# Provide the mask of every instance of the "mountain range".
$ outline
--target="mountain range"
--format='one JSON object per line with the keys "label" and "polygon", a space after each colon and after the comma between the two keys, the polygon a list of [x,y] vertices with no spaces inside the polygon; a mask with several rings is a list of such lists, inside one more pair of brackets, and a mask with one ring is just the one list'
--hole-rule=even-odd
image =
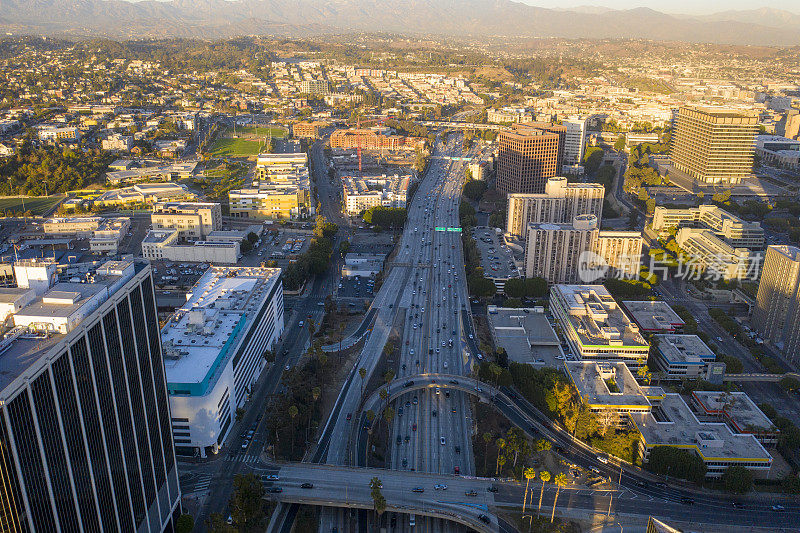
{"label": "mountain range", "polygon": [[130,2],[123,0],[0,0],[0,30],[9,34],[104,36],[116,38],[161,37],[188,37],[217,38],[241,35],[282,35],[292,37],[305,37],[321,33],[378,32],[475,38],[490,36],[601,39],[629,38],[668,41],[703,42],[745,45],[800,46],[800,15],[773,9],[725,12],[701,16],[670,15],[647,8],[612,10],[599,8],[546,9],[508,0],[179,0]]}

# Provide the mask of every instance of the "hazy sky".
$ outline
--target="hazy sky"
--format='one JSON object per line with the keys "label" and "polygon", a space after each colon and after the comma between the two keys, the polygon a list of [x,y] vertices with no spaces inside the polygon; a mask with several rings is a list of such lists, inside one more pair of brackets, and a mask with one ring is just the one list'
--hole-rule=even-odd
{"label": "hazy sky", "polygon": [[693,14],[704,14],[730,10],[743,10],[766,7],[800,13],[800,6],[796,0],[704,0],[700,1],[694,0],[674,0],[665,3],[661,0],[530,0],[517,0],[532,5],[550,8],[566,8],[589,5],[606,7],[616,9],[628,9],[636,7],[648,7],[663,12]]}

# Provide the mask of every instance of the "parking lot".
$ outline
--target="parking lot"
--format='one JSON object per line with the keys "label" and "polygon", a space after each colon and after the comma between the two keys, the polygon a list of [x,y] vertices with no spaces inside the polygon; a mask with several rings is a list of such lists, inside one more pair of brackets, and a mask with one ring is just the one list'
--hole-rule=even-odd
{"label": "parking lot", "polygon": [[339,283],[337,295],[338,298],[372,298],[374,291],[374,279],[368,278],[364,278],[356,276],[351,278],[342,278]]}
{"label": "parking lot", "polygon": [[513,254],[509,248],[502,240],[502,236],[496,233],[495,228],[485,227],[475,227],[473,235],[475,240],[481,257],[481,265],[487,278],[494,278],[507,279],[520,276],[519,272],[514,262]]}
{"label": "parking lot", "polygon": [[290,260],[307,251],[313,234],[309,231],[287,230],[276,230],[274,231],[265,231],[260,239],[249,253],[243,255],[242,264],[254,266],[266,261],[276,260],[281,267],[288,265]]}

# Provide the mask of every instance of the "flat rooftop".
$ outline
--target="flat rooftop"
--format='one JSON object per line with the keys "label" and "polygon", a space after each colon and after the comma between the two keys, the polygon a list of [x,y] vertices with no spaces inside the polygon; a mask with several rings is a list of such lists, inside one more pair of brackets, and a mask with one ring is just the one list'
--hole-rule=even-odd
{"label": "flat rooftop", "polygon": [[517,362],[530,364],[542,359],[548,364],[555,365],[556,357],[562,354],[558,337],[540,308],[498,308],[490,305],[488,319],[496,343],[505,349],[510,359]]}
{"label": "flat rooftop", "polygon": [[187,302],[171,316],[162,331],[162,342],[168,387],[172,393],[202,395],[215,380],[224,367],[224,363],[252,324],[260,308],[280,276],[281,269],[253,267],[223,267],[213,266],[206,271],[187,295]]}
{"label": "flat rooftop", "polygon": [[641,334],[637,325],[633,324],[604,286],[600,285],[568,285],[561,284],[552,286],[551,293],[557,296],[557,304],[563,307],[569,321],[568,327],[573,329],[583,347],[603,349],[616,346],[646,348],[650,346]]}
{"label": "flat rooftop", "polygon": [[685,323],[666,302],[660,301],[622,301],[621,303],[642,331],[651,332],[658,332],[673,331],[678,328],[683,328]]}
{"label": "flat rooftop", "polygon": [[646,409],[652,407],[650,402],[625,363],[619,362],[565,361],[564,365],[570,378],[586,404],[593,406],[611,408],[618,407],[632,407]]}
{"label": "flat rooftop", "polygon": [[[14,327],[5,330],[0,343],[0,390],[4,389],[25,371],[33,365],[56,344],[66,337],[68,333],[80,325],[84,318],[103,303],[138,272],[149,267],[149,262],[139,261],[110,261],[97,268],[91,278],[91,282],[83,283],[62,282],[56,283],[40,296],[33,298],[28,304],[13,315]],[[4,295],[9,301],[33,289],[4,289]],[[69,317],[75,320],[66,325],[66,332],[52,329]]]}
{"label": "flat rooftop", "polygon": [[647,446],[661,445],[691,447],[706,461],[738,459],[767,464],[771,463],[772,457],[753,435],[734,434],[724,422],[700,422],[679,394],[670,393],[649,413],[631,412],[629,416],[640,432]]}
{"label": "flat rooftop", "polygon": [[761,411],[747,394],[742,392],[693,391],[692,395],[696,402],[708,414],[724,414],[739,433],[755,433],[764,431],[778,432],[771,420]]}
{"label": "flat rooftop", "polygon": [[658,350],[667,362],[673,364],[687,364],[702,365],[708,362],[716,360],[716,354],[696,335],[670,334],[659,334],[652,337],[658,341]]}

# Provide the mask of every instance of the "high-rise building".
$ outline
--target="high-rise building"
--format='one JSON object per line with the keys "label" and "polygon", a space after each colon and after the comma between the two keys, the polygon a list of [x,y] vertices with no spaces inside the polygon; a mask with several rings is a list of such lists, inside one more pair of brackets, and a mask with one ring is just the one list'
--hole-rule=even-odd
{"label": "high-rise building", "polygon": [[633,278],[638,276],[640,266],[643,241],[640,232],[632,231],[598,230],[598,218],[590,214],[575,216],[572,223],[555,224],[551,223],[529,224],[525,250],[524,264],[526,277],[542,277],[550,283],[568,283],[591,282],[608,277],[622,277]]}
{"label": "high-rise building", "polygon": [[604,188],[601,184],[593,183],[569,183],[564,177],[555,177],[547,180],[544,192],[540,194],[528,194],[516,193],[508,195],[507,224],[507,234],[513,238],[520,239],[525,237],[528,224],[533,223],[569,223],[577,216],[583,214],[590,214],[596,216],[599,220],[602,216],[603,201],[605,192]]}
{"label": "high-rise building", "polygon": [[758,115],[731,109],[683,106],[678,111],[671,153],[671,159],[674,167],[699,182],[706,184],[736,184],[751,175],[754,152],[754,139],[757,132]]}
{"label": "high-rise building", "polygon": [[188,294],[186,303],[171,317],[162,332],[163,346],[175,444],[179,453],[204,457],[209,453],[216,453],[227,437],[235,422],[236,410],[244,405],[254,385],[267,365],[266,351],[273,350],[284,329],[283,289],[279,269],[252,267],[215,267],[207,270]]}
{"label": "high-rise building", "polygon": [[0,529],[11,532],[96,531],[160,532],[173,530],[173,518],[179,513],[180,494],[151,271],[147,261],[109,261],[90,273],[80,283],[54,281],[55,263],[29,261],[15,264],[17,288],[0,288],[0,312],[6,325],[0,348],[0,468]]}
{"label": "high-rise building", "polygon": [[565,120],[561,123],[566,127],[565,142],[563,154],[563,163],[566,165],[579,165],[583,160],[585,150],[587,123],[586,119],[575,118]]}
{"label": "high-rise building", "polygon": [[305,80],[300,83],[300,92],[302,93],[318,95],[326,95],[330,93],[330,85],[328,81],[324,80],[310,79],[312,80]]}
{"label": "high-rise building", "polygon": [[768,246],[765,256],[756,298],[756,306],[753,311],[752,324],[761,337],[775,345],[790,360],[796,363],[800,361],[800,248],[786,245]]}
{"label": "high-rise building", "polygon": [[544,193],[547,179],[558,174],[562,164],[566,132],[566,126],[538,123],[515,124],[511,129],[501,131],[498,137],[499,153],[497,164],[497,190],[504,193]]}

